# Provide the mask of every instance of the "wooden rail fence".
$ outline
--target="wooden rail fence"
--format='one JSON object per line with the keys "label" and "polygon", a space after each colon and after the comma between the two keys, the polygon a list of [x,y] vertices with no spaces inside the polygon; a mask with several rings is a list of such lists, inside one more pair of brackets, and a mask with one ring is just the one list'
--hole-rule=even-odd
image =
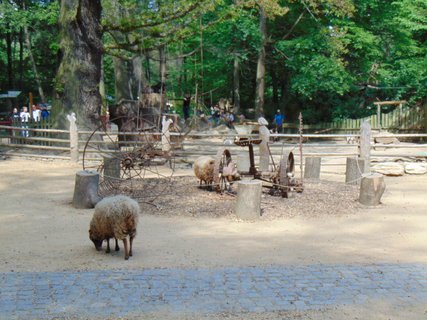
{"label": "wooden rail fence", "polygon": [[[412,132],[427,132],[425,114],[426,110],[418,107],[405,107],[403,108],[395,108],[393,111],[386,113],[375,114],[368,117],[357,119],[345,119],[334,122],[319,123],[314,125],[304,125],[304,132],[310,132],[325,133],[329,132],[350,133],[359,132],[361,125],[365,120],[369,122],[373,130],[380,130],[385,129],[391,132],[411,131]],[[284,131],[287,133],[297,132],[298,128],[298,124],[284,123]]]}
{"label": "wooden rail fence", "polygon": [[[0,130],[5,130],[9,133],[0,138],[0,154],[20,157],[43,158],[71,160],[70,130],[45,129],[16,126],[0,126]],[[326,159],[326,165],[344,165],[345,157],[358,157],[360,146],[356,143],[348,143],[348,138],[358,138],[360,134],[303,134],[303,156],[318,156]],[[229,148],[232,154],[246,153],[247,149],[233,144],[232,140],[240,135],[231,133],[227,134],[216,134],[192,132],[186,135],[171,132],[171,136],[178,136],[183,140],[179,147],[173,151],[176,161],[182,161],[190,163],[197,157],[201,155],[214,155],[219,148]],[[380,158],[397,157],[408,157],[408,150],[414,150],[413,155],[417,155],[427,151],[427,144],[423,143],[385,144],[377,144],[371,143],[370,147],[373,152],[373,156]],[[277,138],[281,140],[269,144],[273,158],[279,158],[284,151],[293,151],[296,157],[296,164],[301,162],[299,155],[299,134],[272,134],[270,138]],[[87,137],[93,132],[85,131],[78,131],[78,147],[73,149],[78,151],[78,157],[81,161],[86,140],[82,137]],[[427,139],[427,134],[396,134],[395,138]],[[22,134],[23,130],[29,132],[28,138]],[[100,139],[96,144],[110,143]],[[258,135],[243,135],[247,137],[259,138]],[[125,135],[138,135],[137,131]],[[150,134],[159,137],[161,132]],[[129,145],[138,141],[127,141]],[[256,157],[259,149],[254,148]],[[104,132],[96,132],[98,136]],[[403,147],[405,152],[399,152]],[[91,150],[95,154],[98,150]],[[376,152],[379,148],[382,152]]]}

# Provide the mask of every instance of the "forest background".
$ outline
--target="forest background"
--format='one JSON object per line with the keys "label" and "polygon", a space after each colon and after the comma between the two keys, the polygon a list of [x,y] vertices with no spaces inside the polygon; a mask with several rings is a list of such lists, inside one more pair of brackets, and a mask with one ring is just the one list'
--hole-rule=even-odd
{"label": "forest background", "polygon": [[[0,94],[14,89],[22,92],[18,102],[20,107],[28,102],[28,93],[33,92],[35,102],[51,102],[57,115],[76,111],[84,121],[94,122],[107,105],[113,105],[123,99],[137,99],[146,87],[164,81],[166,85],[166,92],[168,99],[182,99],[187,92],[193,96],[197,93],[201,103],[207,106],[218,103],[220,98],[229,99],[236,109],[250,117],[265,115],[270,120],[278,108],[284,113],[287,122],[296,121],[300,111],[306,123],[363,117],[374,113],[373,102],[381,100],[407,100],[409,107],[426,105],[427,92],[427,2],[423,0],[214,0],[138,0],[66,0],[56,1],[0,0],[0,71]],[[179,100],[173,104],[180,106]]]}

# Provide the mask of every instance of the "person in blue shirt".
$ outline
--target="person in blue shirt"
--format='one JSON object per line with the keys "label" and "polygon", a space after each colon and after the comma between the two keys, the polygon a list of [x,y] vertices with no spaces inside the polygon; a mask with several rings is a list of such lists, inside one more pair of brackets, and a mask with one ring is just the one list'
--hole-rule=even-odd
{"label": "person in blue shirt", "polygon": [[274,117],[273,123],[275,126],[276,131],[277,133],[281,133],[282,131],[282,127],[284,120],[284,116],[279,109],[278,109]]}
{"label": "person in blue shirt", "polygon": [[42,119],[45,119],[49,117],[49,111],[45,108],[43,108],[41,112],[41,115]]}

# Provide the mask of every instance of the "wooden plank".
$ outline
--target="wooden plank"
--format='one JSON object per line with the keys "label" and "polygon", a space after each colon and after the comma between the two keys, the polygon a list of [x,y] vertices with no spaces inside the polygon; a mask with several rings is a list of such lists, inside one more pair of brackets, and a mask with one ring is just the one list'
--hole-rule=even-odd
{"label": "wooden plank", "polygon": [[404,104],[408,101],[403,100],[401,101],[390,101],[374,102],[373,104],[378,106],[387,105]]}
{"label": "wooden plank", "polygon": [[39,129],[25,128],[13,126],[10,126],[0,125],[0,129],[8,129],[20,131],[26,130],[25,131],[39,132],[58,133],[69,133],[69,131],[67,130],[48,129]]}
{"label": "wooden plank", "polygon": [[26,148],[33,149],[50,150],[65,151],[69,151],[70,149],[70,148],[50,146],[33,145],[23,144],[0,144],[1,145],[10,147],[15,148]]}
{"label": "wooden plank", "polygon": [[6,156],[17,157],[27,157],[34,158],[51,159],[66,160],[70,160],[70,157],[65,156],[49,155],[30,154],[21,153],[13,152],[3,152],[5,153],[0,153]]}

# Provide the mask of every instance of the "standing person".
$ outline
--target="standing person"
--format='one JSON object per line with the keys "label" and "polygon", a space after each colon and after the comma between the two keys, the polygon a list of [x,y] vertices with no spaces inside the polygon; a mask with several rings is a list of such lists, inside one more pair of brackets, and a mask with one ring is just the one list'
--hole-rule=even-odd
{"label": "standing person", "polygon": [[190,108],[191,98],[190,94],[186,94],[183,100],[183,108],[184,118],[186,121],[189,117],[190,113]]}
{"label": "standing person", "polygon": [[18,111],[18,108],[14,107],[10,116],[11,119],[13,123],[20,122],[20,115]]}
{"label": "standing person", "polygon": [[42,119],[45,119],[49,117],[49,112],[46,107],[43,107],[42,112],[41,110],[41,115]]}
{"label": "standing person", "polygon": [[[18,108],[14,107],[11,114],[10,115],[11,124],[13,127],[17,127],[21,120],[20,115],[19,111],[18,113]],[[12,130],[10,131],[12,136],[16,136],[17,134],[16,130]],[[17,140],[13,139],[13,143],[17,142],[15,141]]]}
{"label": "standing person", "polygon": [[279,109],[278,109],[274,117],[273,123],[275,126],[276,131],[277,133],[281,133],[282,131],[282,127],[284,119],[284,116]]}
{"label": "standing person", "polygon": [[[30,117],[30,112],[29,114],[28,109],[25,105],[22,109],[22,112],[20,113],[20,117],[22,125],[22,127],[28,129],[28,124]],[[22,136],[27,137],[29,137],[29,133],[27,130],[23,130],[22,132]]]}
{"label": "standing person", "polygon": [[40,107],[36,107],[35,105],[32,105],[32,118],[34,121],[35,122],[39,122],[41,117],[41,112]]}

